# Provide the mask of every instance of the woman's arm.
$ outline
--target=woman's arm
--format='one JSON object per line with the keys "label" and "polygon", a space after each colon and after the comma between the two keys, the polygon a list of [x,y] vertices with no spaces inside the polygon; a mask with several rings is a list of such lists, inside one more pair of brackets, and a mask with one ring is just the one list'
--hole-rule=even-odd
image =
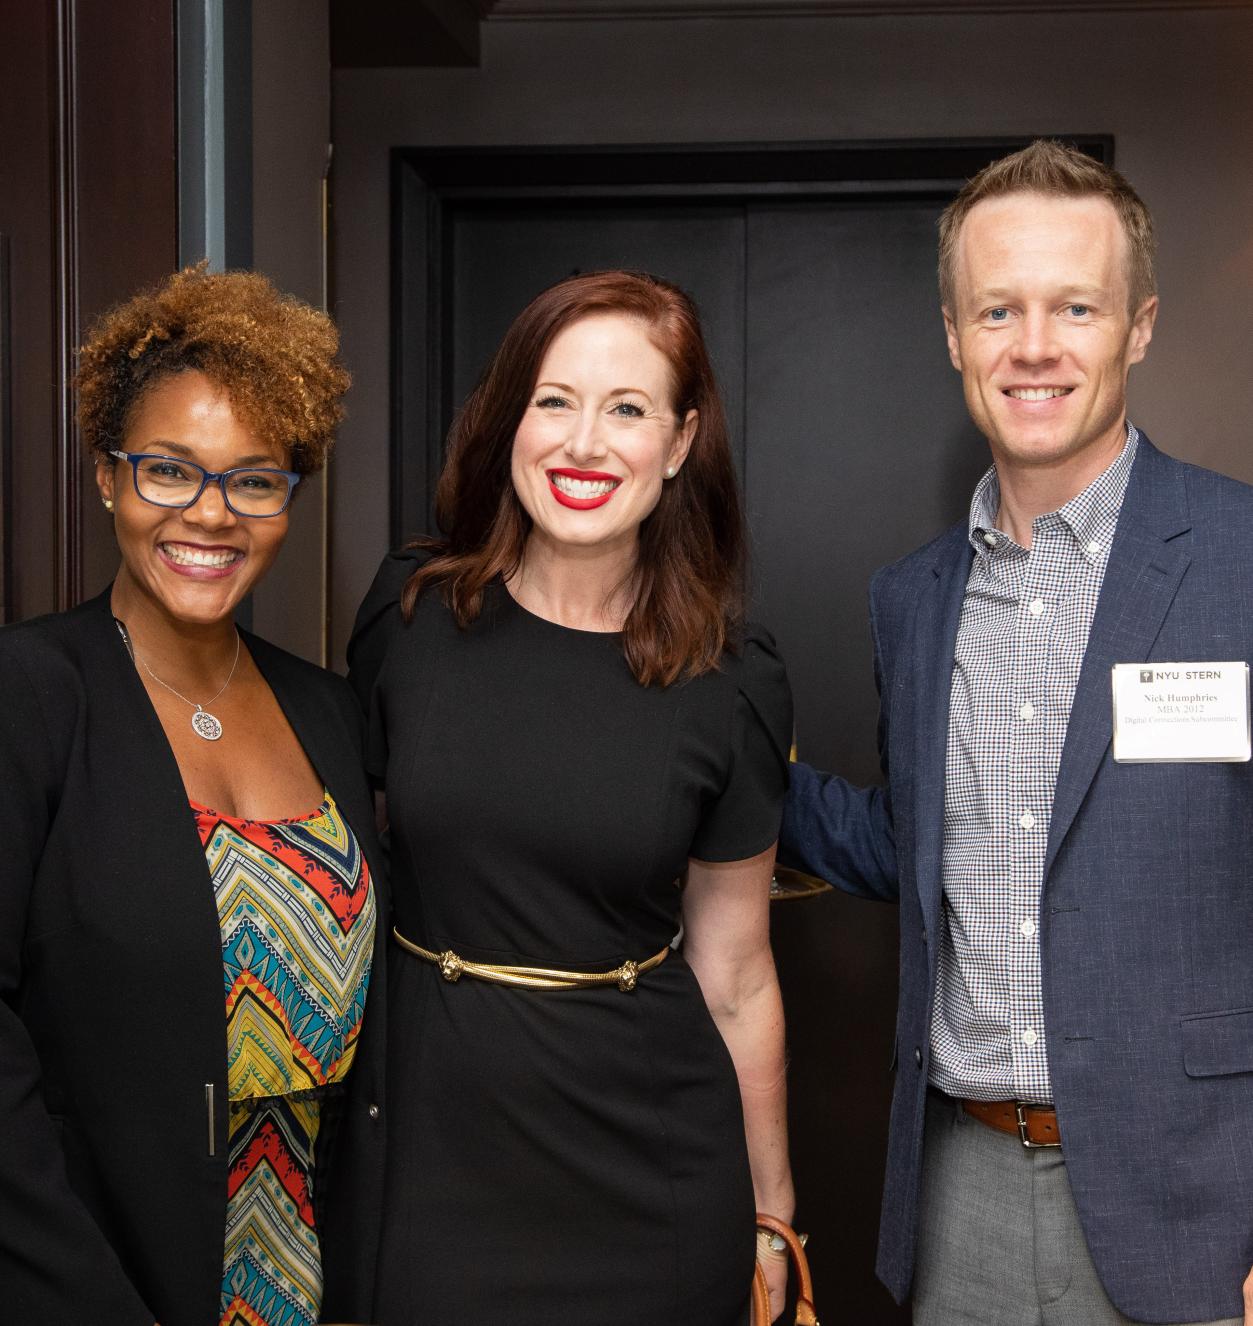
{"label": "woman's arm", "polygon": [[116,1253],[68,1181],[59,1128],[47,1110],[40,1058],[23,1018],[25,963],[31,898],[54,808],[65,782],[63,763],[70,744],[73,689],[54,655],[30,649],[30,628],[12,627],[0,638],[0,690],[6,701],[0,710],[0,835],[5,857],[0,872],[0,1285],[4,1285],[4,1320],[47,1323],[90,1321],[106,1326],[152,1326],[153,1316],[127,1277]]}
{"label": "woman's arm", "polygon": [[[690,859],[684,898],[684,955],[697,977],[708,1008],[730,1052],[739,1081],[756,1208],[791,1223],[795,1198],[787,1152],[785,1039],[782,1003],[769,940],[769,889],[775,854],[775,845],[747,860],[717,863]],[[786,1257],[764,1259],[773,1312],[781,1311],[786,1287]]]}

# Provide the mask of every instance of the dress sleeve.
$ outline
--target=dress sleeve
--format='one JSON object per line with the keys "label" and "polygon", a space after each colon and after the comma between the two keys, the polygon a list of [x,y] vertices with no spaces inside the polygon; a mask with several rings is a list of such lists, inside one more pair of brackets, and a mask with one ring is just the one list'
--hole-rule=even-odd
{"label": "dress sleeve", "polygon": [[720,795],[708,804],[689,853],[693,858],[716,862],[742,860],[768,849],[778,836],[784,797],[788,784],[788,764],[792,735],[792,698],[786,670],[772,637],[763,627],[750,627],[733,675],[738,679],[731,720],[728,776]]}
{"label": "dress sleeve", "polygon": [[404,626],[400,608],[400,597],[407,580],[429,556],[425,551],[404,548],[385,557],[359,609],[347,650],[348,678],[366,718],[365,766],[372,780],[381,784],[386,773],[387,757],[385,710],[380,682],[391,645]]}

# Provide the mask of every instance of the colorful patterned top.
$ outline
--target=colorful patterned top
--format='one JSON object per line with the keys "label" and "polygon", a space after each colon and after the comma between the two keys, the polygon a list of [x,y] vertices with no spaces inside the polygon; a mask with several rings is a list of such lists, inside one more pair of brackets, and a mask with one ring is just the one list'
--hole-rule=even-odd
{"label": "colorful patterned top", "polygon": [[220,1326],[314,1326],[320,1315],[322,1292],[321,1258],[314,1213],[315,1151],[325,1091],[345,1078],[353,1061],[369,983],[377,909],[368,868],[355,838],[328,791],[316,813],[292,820],[254,821],[223,815],[192,802],[216,897],[223,944],[229,1111],[229,1173]]}

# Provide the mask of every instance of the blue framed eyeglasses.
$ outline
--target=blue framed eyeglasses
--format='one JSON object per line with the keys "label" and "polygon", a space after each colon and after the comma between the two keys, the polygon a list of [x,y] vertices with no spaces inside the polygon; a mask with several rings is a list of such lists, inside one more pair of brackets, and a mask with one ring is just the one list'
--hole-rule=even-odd
{"label": "blue framed eyeglasses", "polygon": [[226,507],[238,516],[256,518],[277,516],[287,509],[293,490],[303,477],[298,473],[275,468],[241,467],[214,473],[190,461],[153,453],[132,453],[109,449],[109,456],[131,463],[135,492],[145,501],[162,507],[187,508],[198,501],[207,484],[216,483],[220,486]]}

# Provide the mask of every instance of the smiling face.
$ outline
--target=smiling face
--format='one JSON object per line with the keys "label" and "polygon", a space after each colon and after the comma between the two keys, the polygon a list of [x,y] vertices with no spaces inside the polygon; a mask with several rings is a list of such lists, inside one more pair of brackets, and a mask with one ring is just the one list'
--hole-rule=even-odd
{"label": "smiling face", "polygon": [[532,538],[545,539],[558,549],[633,552],[640,525],[658,503],[668,468],[681,468],[695,431],[698,417],[693,409],[682,421],[676,417],[669,363],[650,338],[643,321],[619,314],[597,314],[572,323],[554,338],[540,366],[538,379],[514,438],[511,472],[514,489],[533,522]]}
{"label": "smiling face", "polygon": [[[180,624],[209,625],[225,621],[274,561],[287,531],[288,513],[264,518],[240,517],[228,510],[219,483],[207,484],[193,507],[162,507],[146,501],[136,493],[129,461],[116,461],[113,465],[99,464],[95,475],[102,498],[113,501],[115,530],[123,561],[114,589],[115,611],[124,616],[128,604],[139,603]],[[288,468],[288,457],[275,447],[264,445],[234,413],[228,394],[201,372],[185,371],[158,381],[138,401],[128,421],[121,450],[156,453],[190,461],[214,473],[242,466]]]}
{"label": "smiling face", "polygon": [[955,307],[944,310],[951,361],[961,373],[968,410],[989,442],[998,467],[1055,467],[1074,472],[1076,494],[1114,461],[1125,440],[1126,381],[1130,366],[1144,358],[1156,313],[1157,299],[1147,300],[1133,315],[1129,310],[1127,239],[1115,208],[1104,197],[1064,197],[1022,192],[978,202],[963,222],[956,249]]}

